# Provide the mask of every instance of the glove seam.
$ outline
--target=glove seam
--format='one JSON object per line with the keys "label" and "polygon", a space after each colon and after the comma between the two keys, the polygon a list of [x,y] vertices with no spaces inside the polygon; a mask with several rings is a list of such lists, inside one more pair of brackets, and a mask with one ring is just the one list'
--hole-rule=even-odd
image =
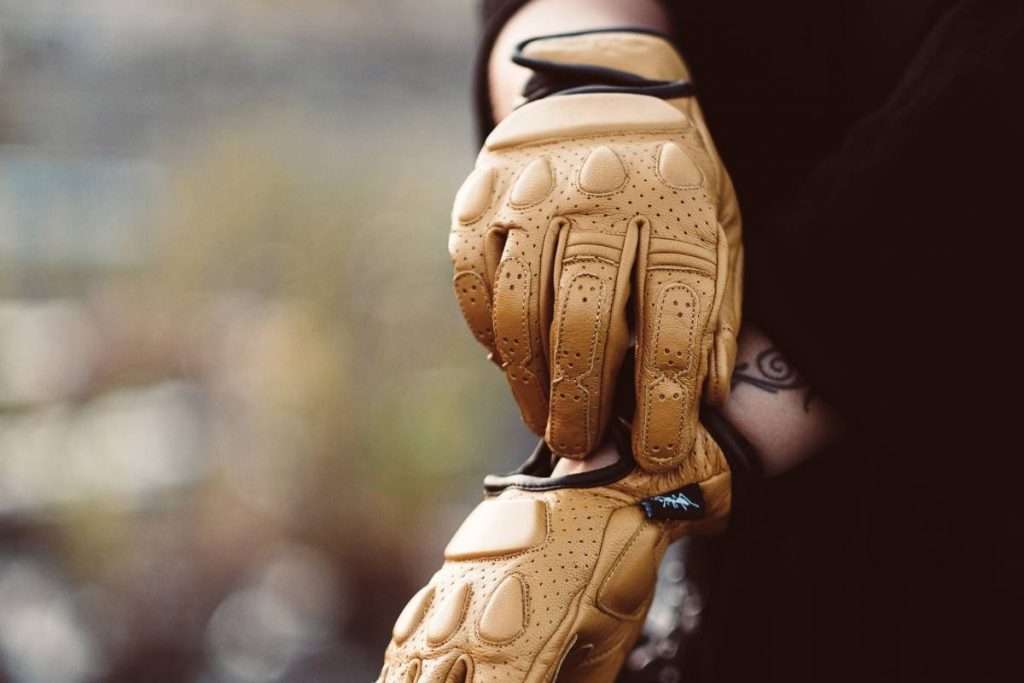
{"label": "glove seam", "polygon": [[640,608],[631,614],[623,613],[609,607],[602,601],[601,596],[602,592],[619,570],[625,557],[638,540],[641,532],[645,526],[642,522],[634,531],[630,539],[620,552],[608,574],[602,579],[595,602],[602,611],[618,619],[629,620],[635,619]]}
{"label": "glove seam", "polygon": [[519,203],[512,201],[510,196],[508,201],[508,205],[511,209],[520,211],[535,207],[545,202],[557,185],[556,171],[552,169],[550,162],[546,155],[540,155],[538,158],[543,160],[548,170],[549,182],[545,192],[537,199],[531,202],[525,203]]}
{"label": "glove seam", "polygon": [[[659,380],[678,382],[683,392],[692,395],[686,396],[687,400],[692,400],[694,391],[690,387],[688,382],[680,381],[681,370],[674,371],[671,375],[666,371],[653,364],[652,359],[644,358],[644,364],[656,372]],[[659,298],[663,300],[668,294],[670,290],[678,288],[687,291],[696,303],[701,300],[696,291],[686,283],[670,283],[659,292]],[[693,364],[693,345],[694,329],[691,325],[688,330],[687,349],[687,369]],[[664,464],[682,459],[678,456],[656,456],[645,453],[644,458],[652,462]],[[644,414],[643,439],[645,451],[650,451],[647,447],[651,410],[647,407]],[[660,337],[664,316],[657,317],[653,352],[656,355],[660,346]],[[648,407],[652,402],[654,384],[649,383],[646,388]],[[685,430],[681,421],[679,428],[676,432],[678,445],[682,447],[682,438]],[[661,307],[661,300],[659,306],[658,311]]]}
{"label": "glove seam", "polygon": [[499,146],[496,150],[522,150],[527,148],[560,143],[583,142],[591,140],[613,136],[647,136],[670,135],[674,134],[681,135],[691,127],[688,125],[669,128],[656,128],[639,130],[633,129],[614,129],[591,134],[585,134],[568,137],[560,137],[554,136],[506,145]]}
{"label": "glove seam", "polygon": [[[517,572],[510,572],[505,578],[513,577],[519,582],[524,594],[524,604],[522,612],[523,616],[523,625],[515,634],[504,640],[491,640],[481,634],[480,629],[480,619],[477,619],[473,629],[476,636],[480,641],[492,646],[498,647],[502,647],[510,644],[521,637],[526,631],[529,625],[531,601],[529,583]],[[490,594],[493,596],[505,579],[503,579]]]}
{"label": "glove seam", "polygon": [[[492,311],[487,317],[492,319],[493,313],[493,306],[490,300],[491,298],[484,278],[475,270],[471,270],[457,271],[453,281],[459,306],[464,318],[468,321],[470,316],[464,303],[464,298],[462,294],[459,290],[459,279],[465,276],[470,276],[476,278],[482,286],[483,296],[486,307]],[[490,349],[494,347],[493,330],[479,332],[471,326],[471,330],[479,343]]]}
{"label": "glove seam", "polygon": [[[466,587],[466,595],[463,601],[459,616],[459,625],[444,639],[435,643],[431,643],[429,636],[425,637],[425,643],[428,647],[436,650],[445,647],[461,631],[471,604],[474,592],[473,586],[467,582],[462,582]],[[440,656],[445,656],[448,651],[436,653]]]}
{"label": "glove seam", "polygon": [[[589,390],[580,384],[580,377],[590,377],[595,368],[595,358],[597,342],[600,334],[601,315],[595,316],[591,334],[591,347],[593,351],[588,361],[588,367],[586,373],[571,380],[588,399],[585,408],[585,441],[583,450],[566,451],[566,454],[573,454],[588,453],[591,449],[592,440],[590,428],[591,424],[591,402]],[[569,299],[567,294],[562,301],[559,329],[559,345],[564,337]],[[568,290],[571,291],[572,287],[578,279],[585,277],[589,279],[597,279],[600,283],[600,278],[588,273],[577,273],[570,278]],[[563,381],[567,378],[564,374],[552,380],[552,392],[557,381]],[[604,288],[602,287],[600,302],[603,304]],[[602,307],[598,307],[599,312]]]}
{"label": "glove seam", "polygon": [[611,190],[603,192],[590,192],[583,188],[581,180],[581,176],[587,164],[580,164],[579,168],[572,179],[573,184],[576,190],[585,195],[591,197],[609,197],[614,195],[623,193],[626,186],[630,184],[630,176],[629,169],[626,163],[618,153],[609,146],[606,146],[618,160],[624,171],[624,178],[621,184]]}
{"label": "glove seam", "polygon": [[[654,156],[652,160],[653,161],[652,168],[653,172],[660,181],[668,187],[674,190],[693,190],[701,188],[704,186],[705,177],[703,172],[695,163],[694,166],[701,177],[701,182],[697,184],[685,185],[679,185],[672,183],[665,179],[660,170],[660,165],[661,157],[667,145],[663,144]],[[684,154],[687,152],[683,149]]]}

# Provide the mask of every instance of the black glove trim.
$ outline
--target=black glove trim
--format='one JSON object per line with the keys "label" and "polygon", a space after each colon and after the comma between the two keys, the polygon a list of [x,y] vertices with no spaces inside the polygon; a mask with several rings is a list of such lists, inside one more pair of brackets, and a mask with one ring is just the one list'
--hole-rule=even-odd
{"label": "black glove trim", "polygon": [[549,476],[554,466],[551,450],[542,439],[529,458],[515,471],[506,475],[489,475],[485,477],[484,488],[487,495],[496,495],[507,488],[513,488],[529,491],[544,491],[571,488],[590,488],[614,483],[629,474],[635,468],[635,461],[632,454],[629,431],[627,427],[616,421],[611,429],[620,457],[614,464],[595,470],[553,478]]}
{"label": "black glove trim", "polygon": [[[614,464],[591,471],[557,477],[549,477],[554,465],[551,450],[544,441],[540,441],[530,457],[514,472],[504,475],[488,475],[483,482],[486,495],[493,497],[509,487],[527,491],[545,491],[572,488],[589,488],[611,484],[628,475],[636,466],[631,447],[631,436],[628,422],[620,417],[613,422],[610,430],[620,456]],[[715,409],[704,406],[701,411],[701,420],[708,432],[722,450],[731,471],[734,498],[741,501],[747,499],[747,493],[762,477],[760,461],[753,446]]]}
{"label": "black glove trim", "polygon": [[523,52],[526,46],[534,41],[603,33],[632,33],[656,36],[665,40],[671,44],[671,38],[657,31],[634,27],[622,27],[561,33],[534,37],[518,43],[511,58],[514,63],[530,69],[534,72],[524,88],[523,95],[528,102],[554,95],[563,95],[597,93],[621,93],[653,96],[663,99],[670,99],[693,96],[695,92],[692,82],[685,80],[669,81],[649,79],[633,73],[612,68],[589,65],[560,63],[528,57]]}

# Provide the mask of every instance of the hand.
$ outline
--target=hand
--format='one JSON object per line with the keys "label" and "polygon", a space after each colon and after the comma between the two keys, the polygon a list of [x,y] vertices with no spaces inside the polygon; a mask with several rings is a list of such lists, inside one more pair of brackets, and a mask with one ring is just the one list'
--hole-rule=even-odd
{"label": "hand", "polygon": [[449,248],[454,262],[456,295],[471,330],[505,372],[526,424],[563,457],[583,458],[597,448],[609,419],[616,376],[631,340],[630,317],[635,321],[637,406],[633,433],[636,462],[650,471],[669,471],[689,457],[696,439],[697,413],[701,398],[720,404],[728,394],[740,308],[740,218],[734,191],[705,127],[680,58],[664,39],[645,33],[619,30],[535,39],[522,45],[515,61],[535,70],[526,93],[535,98],[502,121],[488,138],[475,169],[456,196]]}
{"label": "hand", "polygon": [[[698,424],[692,458],[668,473],[649,473],[636,466],[629,453],[626,434],[614,463],[598,470],[556,478],[549,477],[553,456],[543,444],[515,475],[487,478],[488,497],[464,522],[445,550],[445,564],[410,601],[396,622],[379,683],[470,683],[484,681],[511,683],[551,683],[557,674],[559,683],[611,683],[638,636],[652,595],[660,560],[667,545],[684,534],[717,532],[725,523],[731,503],[730,472],[722,447]],[[722,438],[723,447],[734,441]]]}

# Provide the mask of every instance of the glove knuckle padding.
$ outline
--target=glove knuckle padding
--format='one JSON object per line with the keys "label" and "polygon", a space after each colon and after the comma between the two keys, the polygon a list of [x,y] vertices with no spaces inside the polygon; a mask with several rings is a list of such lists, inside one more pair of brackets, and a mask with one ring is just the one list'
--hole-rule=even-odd
{"label": "glove knuckle padding", "polygon": [[618,643],[616,669],[637,634],[653,588],[656,568],[666,540],[663,528],[648,521],[626,495],[605,489],[596,492],[568,489],[539,494],[526,494],[512,490],[480,504],[455,534],[445,551],[446,563],[427,586],[412,598],[395,623],[388,653],[389,672],[400,677],[414,660],[424,674],[462,659],[481,681],[547,681],[576,638],[593,644]]}
{"label": "glove knuckle padding", "polygon": [[[616,377],[629,341],[626,307],[632,293],[636,297],[638,337],[643,343],[637,379],[641,387],[636,444],[638,460],[647,467],[668,468],[684,457],[690,444],[703,381],[708,369],[719,299],[719,233],[710,179],[717,181],[717,172],[701,169],[713,165],[700,132],[685,113],[657,98],[609,93],[556,98],[531,103],[511,115],[493,131],[479,157],[478,167],[493,170],[493,185],[500,186],[487,217],[492,226],[505,226],[509,235],[493,283],[493,342],[528,427],[543,435],[559,455],[582,457],[593,451],[608,422]],[[640,252],[635,294],[630,276]],[[485,317],[483,306],[471,316],[478,321]]]}
{"label": "glove knuckle padding", "polygon": [[[673,87],[689,79],[685,64],[666,39],[626,30],[540,37],[523,43],[516,58],[542,80],[554,74],[571,85],[573,69],[604,76],[616,84],[644,82],[653,89],[612,88],[608,93],[567,86],[560,94],[529,102],[504,119],[488,136],[475,170],[459,192],[453,212],[457,296],[472,331],[501,362],[527,425],[564,457],[585,457],[594,449],[608,424],[614,387],[629,340],[626,307],[631,300],[635,312],[637,348],[634,452],[641,466],[665,472],[689,456],[700,399],[720,404],[727,398],[740,318],[741,220],[734,190],[716,151],[696,99]],[[507,235],[498,263],[495,245],[487,241],[496,229]],[[661,92],[667,101],[642,92]]]}
{"label": "glove knuckle padding", "polygon": [[[499,477],[495,495],[480,503],[458,529],[444,550],[445,562],[425,587],[415,594],[395,621],[382,681],[457,683],[551,683],[557,673],[559,682],[611,683],[639,634],[653,595],[657,569],[667,545],[684,533],[719,532],[729,514],[730,473],[721,449],[699,425],[694,440],[694,457],[667,473],[644,470],[629,460],[607,468],[599,483],[576,488],[548,488],[552,479],[534,479],[519,483]],[[699,502],[700,512],[693,517],[669,509],[682,493]],[[540,450],[540,463],[551,451]],[[544,488],[531,487],[530,481],[539,481]]]}
{"label": "glove knuckle padding", "polygon": [[448,247],[455,271],[453,282],[459,306],[475,338],[493,353],[494,349],[494,338],[492,324],[491,269],[488,262],[488,247],[491,240],[488,222],[484,219],[493,201],[496,173],[492,168],[477,168],[467,179],[457,193],[452,212],[452,227],[449,237]]}

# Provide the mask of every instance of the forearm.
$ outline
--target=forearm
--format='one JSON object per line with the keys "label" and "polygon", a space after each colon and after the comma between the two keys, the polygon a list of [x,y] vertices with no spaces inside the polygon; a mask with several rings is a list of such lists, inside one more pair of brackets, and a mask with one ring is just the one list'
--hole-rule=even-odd
{"label": "forearm", "polygon": [[496,41],[488,63],[490,97],[495,121],[499,121],[512,111],[530,74],[528,70],[511,62],[509,57],[517,43],[526,39],[540,35],[581,30],[627,26],[648,28],[663,31],[668,31],[668,19],[661,5],[655,0],[632,0],[625,2],[618,0],[533,0],[520,9],[504,26]]}
{"label": "forearm", "polygon": [[770,476],[784,472],[810,457],[830,441],[842,428],[836,412],[818,396],[779,349],[756,327],[745,325],[739,341],[739,351],[733,377],[733,390],[722,411],[725,417],[757,449],[766,475]]}
{"label": "forearm", "polygon": [[[737,361],[733,376],[733,389],[721,412],[735,429],[755,448],[766,476],[777,476],[808,459],[835,438],[842,428],[842,423],[835,411],[819,397],[784,356],[761,331],[747,324],[740,337]],[[554,473],[559,476],[600,468],[614,462],[617,457],[613,446],[607,445],[585,461],[561,460]]]}

